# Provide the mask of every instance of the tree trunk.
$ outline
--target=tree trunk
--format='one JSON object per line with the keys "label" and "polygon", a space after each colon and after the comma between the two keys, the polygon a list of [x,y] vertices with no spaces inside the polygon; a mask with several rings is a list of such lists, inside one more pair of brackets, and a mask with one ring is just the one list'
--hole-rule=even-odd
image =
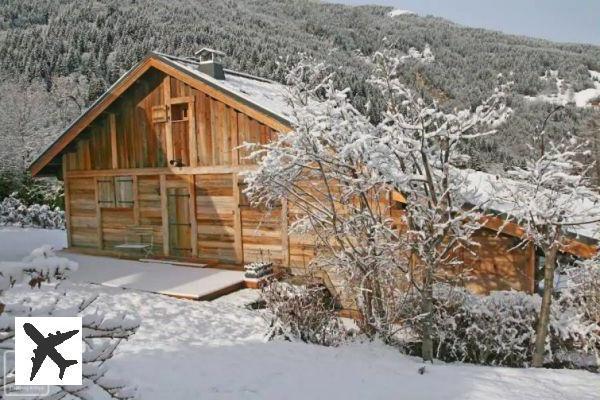
{"label": "tree trunk", "polygon": [[422,357],[424,362],[428,361],[433,362],[433,340],[432,336],[433,318],[433,280],[431,279],[431,268],[427,266],[427,274],[422,291],[422,312],[424,316],[422,320]]}
{"label": "tree trunk", "polygon": [[536,332],[536,337],[532,363],[532,367],[542,367],[544,362],[545,348],[546,339],[548,332],[552,300],[554,289],[554,276],[556,264],[557,253],[557,249],[554,245],[545,253],[544,278],[544,289],[542,301]]}

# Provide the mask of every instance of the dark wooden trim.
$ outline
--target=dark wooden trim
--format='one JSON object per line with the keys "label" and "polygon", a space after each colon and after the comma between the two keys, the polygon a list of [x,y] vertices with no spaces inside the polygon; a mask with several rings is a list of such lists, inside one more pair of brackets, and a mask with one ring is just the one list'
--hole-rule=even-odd
{"label": "dark wooden trim", "polygon": [[243,172],[255,170],[258,167],[254,165],[240,165],[238,166],[210,166],[171,168],[149,168],[106,170],[78,170],[66,172],[66,176],[70,178],[77,178],[101,176],[123,176],[162,175],[160,174],[173,175],[180,175],[227,174]]}
{"label": "dark wooden trim", "polygon": [[67,175],[67,156],[63,154],[62,159],[62,169],[64,188],[64,200],[65,222],[65,227],[67,235],[67,246],[70,247],[72,246],[71,223],[70,224],[71,219],[70,194],[69,179]]}
{"label": "dark wooden trim", "polygon": [[161,209],[162,226],[163,246],[163,254],[167,257],[170,253],[169,226],[168,204],[167,189],[166,175],[161,174],[159,179],[160,181],[160,187]]}

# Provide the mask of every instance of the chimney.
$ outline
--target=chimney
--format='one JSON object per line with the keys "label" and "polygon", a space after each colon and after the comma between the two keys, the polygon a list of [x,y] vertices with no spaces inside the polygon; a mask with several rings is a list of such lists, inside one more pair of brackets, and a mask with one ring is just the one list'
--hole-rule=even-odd
{"label": "chimney", "polygon": [[226,56],[223,52],[216,50],[208,48],[203,48],[195,53],[195,56],[199,59],[198,70],[216,79],[223,80],[225,79],[223,68],[222,59]]}

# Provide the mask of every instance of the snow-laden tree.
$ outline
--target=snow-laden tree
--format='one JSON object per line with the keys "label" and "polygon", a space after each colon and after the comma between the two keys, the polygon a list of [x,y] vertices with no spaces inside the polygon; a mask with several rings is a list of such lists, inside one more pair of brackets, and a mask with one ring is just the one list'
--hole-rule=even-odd
{"label": "snow-laden tree", "polygon": [[507,111],[504,100],[507,85],[501,82],[493,94],[474,111],[466,110],[450,112],[444,111],[436,101],[428,103],[401,82],[399,75],[405,61],[388,49],[376,54],[373,59],[375,74],[371,81],[378,86],[387,100],[388,107],[378,128],[379,137],[376,146],[369,152],[368,163],[373,169],[375,174],[384,178],[392,187],[406,198],[403,221],[408,230],[403,240],[410,246],[411,262],[409,273],[411,284],[422,296],[422,355],[424,360],[433,360],[432,316],[433,310],[433,286],[436,282],[447,281],[458,273],[457,266],[462,265],[461,250],[472,251],[475,244],[471,239],[472,234],[481,227],[480,218],[481,204],[470,204],[472,197],[467,188],[467,177],[460,168],[469,160],[464,152],[465,144],[470,140],[491,134],[490,126]]}
{"label": "snow-laden tree", "polygon": [[[43,399],[78,399],[85,400],[110,399],[132,399],[136,397],[136,388],[127,385],[125,381],[108,377],[105,362],[111,358],[120,342],[134,334],[139,324],[137,318],[122,314],[108,315],[94,311],[92,305],[98,296],[91,296],[74,301],[70,297],[69,289],[60,284],[71,272],[77,269],[77,263],[55,255],[50,246],[44,246],[35,250],[21,262],[0,262],[0,353],[7,362],[0,368],[0,392],[5,393],[14,386],[14,358],[4,354],[14,351],[15,317],[82,316],[84,351],[82,356],[83,366],[83,378],[81,386],[51,386],[49,395]],[[31,293],[26,296],[11,296],[28,284],[31,288]]]}
{"label": "snow-laden tree", "polygon": [[595,237],[594,224],[600,220],[600,194],[590,186],[589,175],[594,163],[585,165],[582,161],[585,157],[584,145],[573,137],[560,143],[548,142],[541,152],[531,147],[532,159],[524,166],[509,170],[506,177],[497,180],[492,207],[504,212],[509,216],[506,222],[513,221],[524,229],[522,245],[531,244],[537,247],[544,255],[543,299],[540,310],[536,333],[535,348],[531,365],[538,367],[543,365],[547,339],[551,305],[554,292],[555,271],[559,253],[569,246],[569,241],[578,234]]}
{"label": "snow-laden tree", "polygon": [[313,235],[317,255],[308,266],[326,270],[339,276],[344,283],[343,291],[351,297],[360,309],[364,317],[361,321],[363,331],[369,335],[378,335],[385,340],[390,339],[396,317],[395,306],[403,277],[407,273],[408,259],[404,242],[389,213],[390,186],[384,176],[379,175],[368,165],[369,155],[378,145],[379,137],[378,129],[348,102],[347,92],[336,90],[332,82],[332,76],[324,65],[302,62],[290,70],[288,77],[290,87],[289,100],[293,110],[294,129],[265,145],[252,146],[255,150],[251,157],[260,161],[258,169],[244,178],[248,186],[246,193],[253,202],[277,208],[282,202],[288,202],[292,221],[289,232],[293,235]]}
{"label": "snow-laden tree", "polygon": [[[415,288],[422,295],[423,358],[432,360],[431,320],[432,290],[434,282],[448,279],[453,267],[460,263],[457,249],[472,246],[470,236],[479,226],[479,213],[467,203],[463,176],[457,167],[467,159],[460,147],[464,142],[487,133],[473,133],[482,126],[500,116],[503,111],[504,92],[498,89],[492,97],[474,111],[444,112],[437,103],[427,103],[401,83],[398,75],[406,57],[387,52],[375,54],[372,60],[375,75],[371,82],[381,89],[388,106],[382,123],[376,126],[349,103],[346,90],[336,90],[324,67],[301,63],[289,74],[290,100],[293,110],[293,131],[279,136],[274,142],[259,147],[252,155],[260,164],[247,178],[247,193],[253,201],[273,206],[282,201],[289,201],[290,207],[298,210],[298,218],[292,226],[292,232],[308,232],[317,238],[317,254],[312,264],[319,268],[331,269],[342,277],[347,289],[353,294],[363,316],[363,331],[390,339],[399,320],[398,307],[409,287]],[[390,199],[401,193],[407,200],[401,221],[394,221],[390,213]]]}

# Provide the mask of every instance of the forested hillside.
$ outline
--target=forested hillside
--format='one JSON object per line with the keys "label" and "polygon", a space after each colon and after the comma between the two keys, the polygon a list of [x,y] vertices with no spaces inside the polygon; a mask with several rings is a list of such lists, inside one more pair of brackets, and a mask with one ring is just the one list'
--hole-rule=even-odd
{"label": "forested hillside", "polygon": [[[306,0],[104,0],[100,1],[52,0],[3,0],[0,4],[0,151],[4,153],[2,166],[24,167],[32,156],[124,72],[151,50],[177,55],[190,55],[202,46],[217,48],[228,54],[227,67],[278,80],[283,80],[283,69],[278,64],[290,56],[292,63],[301,51],[340,68],[337,77],[339,85],[351,87],[354,102],[361,110],[369,99],[373,105],[373,115],[378,115],[378,92],[366,81],[371,73],[360,54],[369,55],[387,42],[406,53],[411,47],[422,49],[429,46],[435,58],[435,62],[407,64],[403,76],[409,84],[448,107],[472,107],[490,94],[499,72],[515,80],[515,92],[510,105],[514,112],[495,137],[487,139],[471,150],[475,166],[483,167],[491,163],[514,163],[523,160],[531,134],[554,106],[548,102],[527,100],[524,96],[550,95],[558,90],[554,79],[541,79],[552,71],[574,92],[595,87],[589,70],[600,71],[600,47],[563,44],[462,27],[438,18],[411,15],[389,16],[390,8],[377,6],[351,7]],[[582,135],[593,116],[592,110],[569,105],[565,111],[555,114],[547,129],[552,135],[570,130]]]}

